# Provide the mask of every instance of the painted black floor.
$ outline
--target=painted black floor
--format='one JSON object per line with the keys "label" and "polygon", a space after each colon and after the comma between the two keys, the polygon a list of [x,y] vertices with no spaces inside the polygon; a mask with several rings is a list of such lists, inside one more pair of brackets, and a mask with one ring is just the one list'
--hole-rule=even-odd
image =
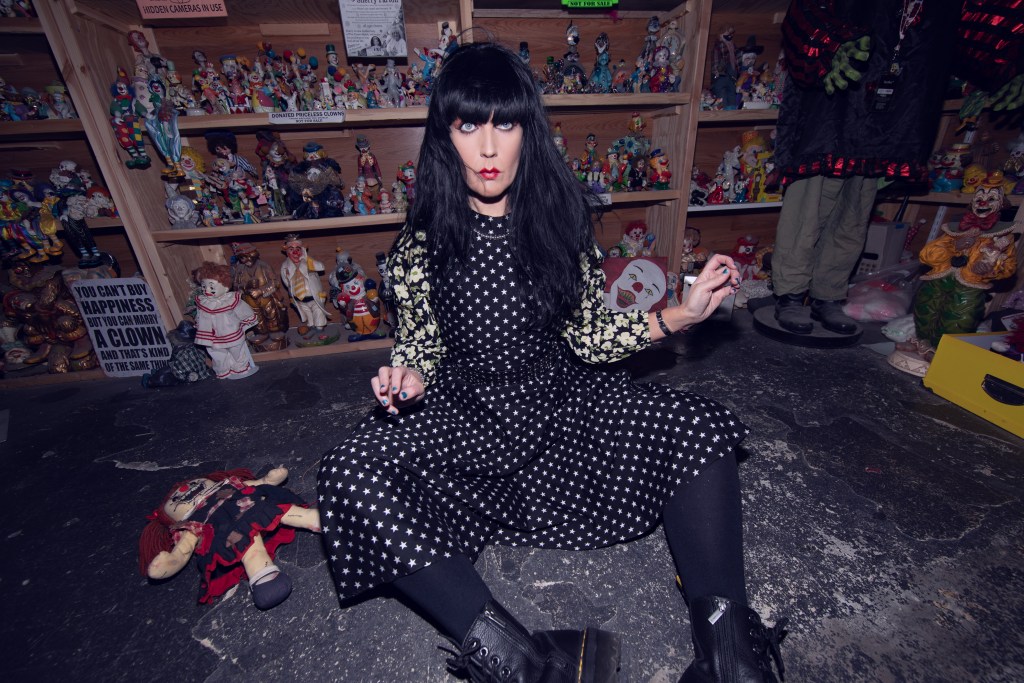
{"label": "painted black floor", "polygon": [[[370,405],[368,378],[388,353],[378,351],[264,364],[257,376],[238,382],[210,381],[189,387],[147,391],[133,378],[0,390],[0,408],[9,409],[9,431],[0,453],[7,502],[0,548],[2,674],[4,681],[447,681],[440,637],[396,601],[378,598],[342,610],[335,599],[318,536],[303,532],[277,558],[296,584],[289,600],[267,613],[254,608],[245,583],[212,606],[197,605],[199,578],[193,566],[159,586],[137,574],[137,540],[149,514],[174,482],[226,467],[290,468],[289,488],[313,502],[318,456],[337,442]],[[748,311],[738,311],[731,322],[702,328],[637,356],[629,364],[640,378],[698,391],[731,407],[751,428],[741,467],[751,602],[766,618],[790,617],[790,635],[783,646],[788,682],[1024,681],[1024,442],[928,392],[917,379],[888,367],[883,356],[862,347],[824,351],[784,345],[753,332]],[[691,656],[687,622],[660,531],[630,544],[584,553],[491,548],[477,564],[497,597],[533,628],[558,627],[589,621],[623,634],[629,653],[627,681],[675,682]]]}

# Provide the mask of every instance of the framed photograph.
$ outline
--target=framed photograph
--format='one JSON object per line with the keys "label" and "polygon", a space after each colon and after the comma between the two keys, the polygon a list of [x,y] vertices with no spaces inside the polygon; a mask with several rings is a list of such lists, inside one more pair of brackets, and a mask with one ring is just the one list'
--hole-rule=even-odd
{"label": "framed photograph", "polygon": [[349,58],[379,58],[406,57],[408,53],[402,0],[338,0],[344,36],[346,53]]}
{"label": "framed photograph", "polygon": [[602,267],[606,276],[605,291],[604,296],[606,305],[613,310],[628,311],[642,310],[650,312],[665,308],[668,302],[667,257],[649,256],[651,257],[609,257],[604,260]]}

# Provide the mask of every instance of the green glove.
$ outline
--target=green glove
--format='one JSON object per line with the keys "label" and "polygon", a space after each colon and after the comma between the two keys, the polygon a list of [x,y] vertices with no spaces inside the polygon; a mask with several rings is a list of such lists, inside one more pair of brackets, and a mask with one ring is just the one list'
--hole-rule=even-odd
{"label": "green glove", "polygon": [[863,36],[857,39],[843,43],[833,57],[831,70],[824,78],[823,82],[826,93],[830,95],[834,94],[836,90],[843,90],[848,87],[850,81],[859,81],[867,65],[867,61],[870,55],[870,36]]}
{"label": "green glove", "polygon": [[984,109],[990,102],[989,95],[986,91],[974,90],[965,98],[957,115],[961,121],[979,116]]}
{"label": "green glove", "polygon": [[992,108],[995,111],[1001,111],[1005,110],[1010,111],[1020,108],[1024,103],[1024,74],[1019,74],[999,89],[992,98],[993,105]]}

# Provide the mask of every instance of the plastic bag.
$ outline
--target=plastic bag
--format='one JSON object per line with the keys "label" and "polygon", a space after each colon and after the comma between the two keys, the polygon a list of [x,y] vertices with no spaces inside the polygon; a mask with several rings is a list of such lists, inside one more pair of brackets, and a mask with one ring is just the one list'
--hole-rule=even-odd
{"label": "plastic bag", "polygon": [[886,322],[907,314],[910,308],[918,281],[918,263],[904,264],[871,274],[850,286],[847,296],[847,303],[842,307],[845,314],[856,320],[862,322],[872,321]]}
{"label": "plastic bag", "polygon": [[906,342],[913,338],[915,333],[914,319],[912,313],[892,319],[881,328],[882,334],[887,338],[897,343]]}

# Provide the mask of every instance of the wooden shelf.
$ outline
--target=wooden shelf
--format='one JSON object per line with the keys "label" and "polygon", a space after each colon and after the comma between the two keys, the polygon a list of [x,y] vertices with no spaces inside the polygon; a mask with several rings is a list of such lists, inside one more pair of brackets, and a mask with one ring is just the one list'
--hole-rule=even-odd
{"label": "wooden shelf", "polygon": [[[395,341],[391,338],[351,342],[341,339],[335,343],[323,346],[298,347],[292,346],[282,350],[258,353],[252,354],[257,362],[284,360],[339,353],[344,353],[386,348],[390,348]],[[347,334],[348,330],[343,331]]]}
{"label": "wooden shelf", "polygon": [[[912,203],[950,205],[969,205],[973,198],[973,194],[962,194],[958,192],[937,193],[933,192],[926,195],[912,196],[908,199]],[[1020,206],[1024,200],[1024,195],[1005,195],[1006,200],[1013,206]],[[902,202],[903,198],[896,196],[887,196],[883,197],[879,197],[877,201],[887,203],[898,203]]]}
{"label": "wooden shelf", "polygon": [[[240,237],[295,232],[307,233],[382,226],[401,226],[407,217],[405,213],[394,213],[362,216],[347,216],[332,218],[297,220],[280,219],[267,221],[257,224],[234,223],[210,228],[202,227],[191,229],[171,229],[152,231],[152,238],[159,243],[175,243],[229,237]],[[680,191],[670,189],[653,191],[605,193],[604,197],[609,197],[611,205],[656,204],[680,199]],[[110,221],[118,221],[121,219],[104,219]]]}
{"label": "wooden shelf", "polygon": [[724,212],[748,212],[764,210],[773,210],[781,207],[783,203],[779,202],[761,202],[737,203],[697,206],[691,205],[688,209],[688,214],[701,213]]}
{"label": "wooden shelf", "polygon": [[64,373],[50,373],[34,369],[26,369],[21,371],[8,371],[0,381],[0,389],[10,389],[60,384],[79,381],[85,381],[103,379],[108,379],[101,369],[95,369]]}
{"label": "wooden shelf", "polygon": [[39,18],[23,18],[17,17],[15,18],[4,18],[0,19],[0,35],[6,34],[11,35],[46,35]]}
{"label": "wooden shelf", "polygon": [[182,134],[227,128],[237,132],[247,130],[270,128],[284,132],[296,130],[320,130],[333,127],[363,127],[373,125],[393,125],[407,123],[421,123],[426,120],[427,108],[422,106],[413,107],[345,110],[345,121],[334,123],[272,124],[269,115],[265,113],[187,116],[178,116],[178,128]]}
{"label": "wooden shelf", "polygon": [[710,125],[725,125],[745,123],[772,122],[777,121],[779,109],[768,109],[732,110],[714,110],[700,111],[698,115],[698,123]]}
{"label": "wooden shelf", "polygon": [[305,233],[323,231],[332,231],[340,229],[398,225],[404,223],[406,214],[402,213],[300,220],[283,219],[254,224],[237,223],[209,228],[205,227],[191,229],[167,230],[153,231],[152,236],[156,242],[165,243],[185,242],[225,237],[253,236],[289,232],[300,232]]}
{"label": "wooden shelf", "polygon": [[670,190],[658,190],[635,192],[621,192],[605,193],[603,196],[611,197],[611,205],[622,204],[654,204],[663,202],[672,201],[680,199],[681,195],[678,190],[668,189]]}
{"label": "wooden shelf", "polygon": [[123,220],[119,217],[96,217],[87,219],[87,224],[90,229],[98,229],[102,230],[113,229],[119,229],[123,228]]}
{"label": "wooden shelf", "polygon": [[[322,129],[336,127],[364,127],[376,125],[395,125],[409,123],[419,124],[426,120],[427,106],[415,106],[399,108],[356,109],[345,111],[345,121],[336,123],[272,124],[267,113],[217,115],[179,116],[178,123],[179,131],[183,134],[228,128],[234,131],[251,130],[271,127],[282,132],[294,130]],[[549,109],[559,111],[571,110],[628,109],[677,106],[689,103],[690,97],[688,93],[613,93],[606,94],[545,95],[543,99]]]}
{"label": "wooden shelf", "polygon": [[[40,120],[11,121],[0,122],[0,142],[11,143],[26,141],[80,138],[85,138],[83,125],[80,119],[44,119]],[[10,149],[9,145],[4,149]]]}
{"label": "wooden shelf", "polygon": [[690,100],[689,93],[610,93],[606,94],[565,94],[543,95],[544,104],[550,109],[557,110],[570,110],[575,109],[586,110],[608,108],[639,109],[650,107],[675,106],[688,104]]}

